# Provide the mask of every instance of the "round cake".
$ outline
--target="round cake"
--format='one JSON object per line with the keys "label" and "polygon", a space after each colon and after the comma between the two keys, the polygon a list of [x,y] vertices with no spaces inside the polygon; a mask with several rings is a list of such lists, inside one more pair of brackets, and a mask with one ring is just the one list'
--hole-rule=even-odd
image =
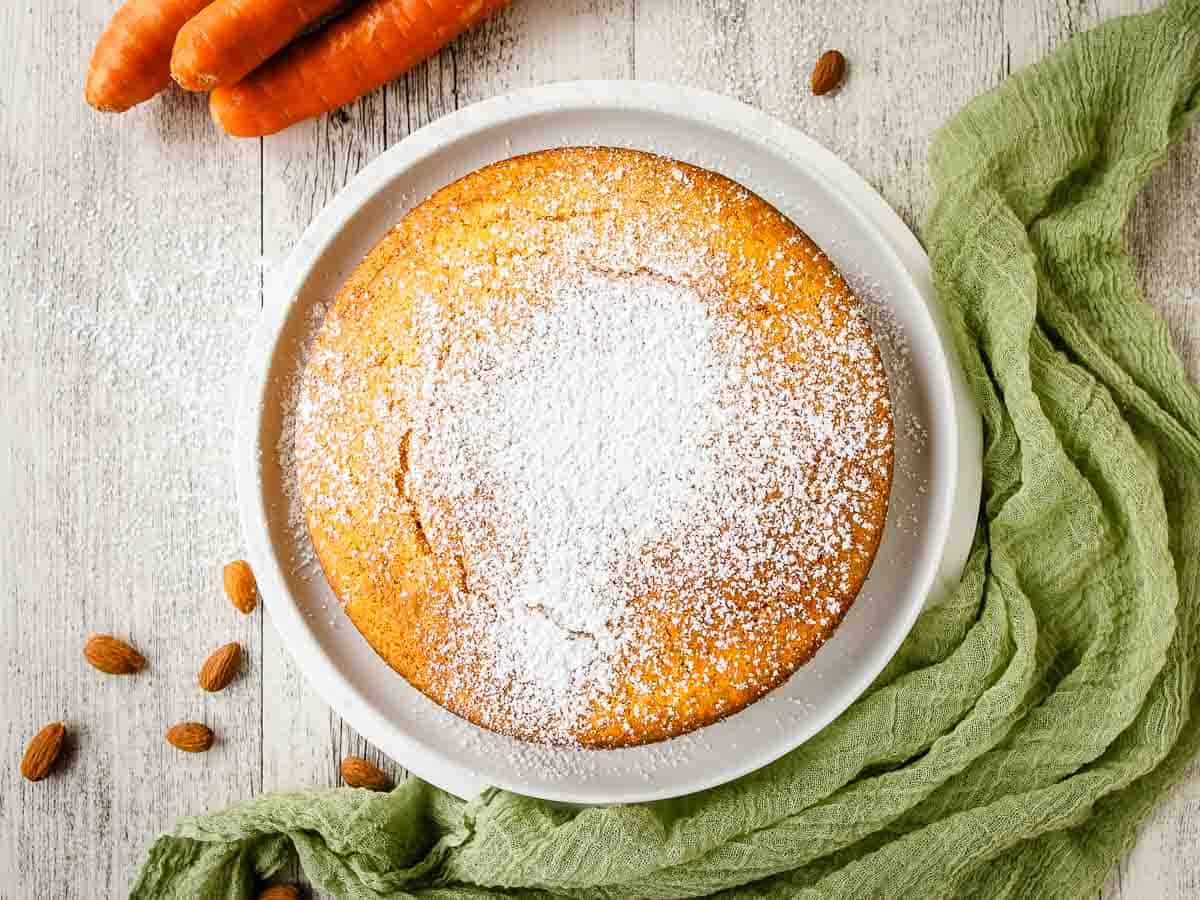
{"label": "round cake", "polygon": [[383,659],[434,702],[484,728],[529,741],[596,748],[631,746],[670,738],[733,714],[783,682],[831,636],[863,585],[883,532],[892,473],[893,427],[887,380],[877,344],[857,300],[829,259],[800,229],[766,202],[724,176],[666,158],[624,149],[564,148],[507,159],[458,180],[409,211],[366,257],[334,299],[308,353],[293,439],[299,486],[313,547],[349,618]]}

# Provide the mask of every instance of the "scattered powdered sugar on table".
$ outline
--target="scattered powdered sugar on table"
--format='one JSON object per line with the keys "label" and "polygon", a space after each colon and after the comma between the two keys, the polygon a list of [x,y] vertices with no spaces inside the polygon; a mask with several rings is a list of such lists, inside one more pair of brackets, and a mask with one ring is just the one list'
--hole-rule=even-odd
{"label": "scattered powdered sugar on table", "polygon": [[827,19],[819,8],[806,7],[803,26],[792,30],[787,39],[765,48],[753,39],[757,29],[768,29],[794,15],[796,0],[757,0],[750,4],[736,0],[715,0],[689,15],[672,17],[663,27],[670,27],[674,46],[688,48],[686,53],[657,54],[644,62],[650,69],[646,72],[640,59],[638,77],[659,81],[703,86],[759,107],[776,116],[790,119],[812,99],[808,76],[821,51],[838,43],[825,43],[837,37],[837,32],[846,28],[851,11],[841,8],[836,17]]}
{"label": "scattered powdered sugar on table", "polygon": [[[178,563],[180,547],[199,548],[218,559],[238,554],[239,540],[233,482],[228,467],[232,444],[233,402],[242,372],[245,336],[258,311],[259,270],[251,260],[228,250],[245,229],[232,226],[178,227],[152,235],[134,228],[122,234],[111,252],[109,275],[80,296],[36,295],[31,303],[14,306],[10,314],[37,316],[47,343],[40,353],[61,353],[66,361],[58,390],[78,390],[70,379],[85,379],[93,410],[107,423],[88,430],[87,461],[62,458],[60,466],[114,467],[128,476],[101,484],[112,515],[124,524],[104,536],[115,557],[128,561],[129,578],[153,578],[159,591],[190,590],[194,572],[182,572]],[[229,304],[228,297],[245,297],[245,303]]]}

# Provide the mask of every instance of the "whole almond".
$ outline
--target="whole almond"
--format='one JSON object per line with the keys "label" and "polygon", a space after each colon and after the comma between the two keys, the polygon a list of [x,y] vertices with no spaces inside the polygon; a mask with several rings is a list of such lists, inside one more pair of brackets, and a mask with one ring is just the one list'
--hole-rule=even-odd
{"label": "whole almond", "polygon": [[65,734],[65,726],[60,722],[51,722],[36,734],[27,747],[20,766],[21,773],[27,780],[36,782],[46,777],[52,769],[61,751]]}
{"label": "whole almond", "polygon": [[168,729],[165,735],[167,741],[179,750],[191,753],[197,753],[204,752],[211,748],[214,740],[213,732],[204,724],[195,722],[181,722]]}
{"label": "whole almond", "polygon": [[381,769],[366,759],[355,756],[349,756],[343,759],[340,768],[343,779],[347,786],[379,791],[386,791],[391,789],[391,780]]}
{"label": "whole almond", "polygon": [[298,888],[292,885],[274,885],[264,888],[258,895],[257,900],[300,900],[300,893]]}
{"label": "whole almond", "polygon": [[846,60],[842,53],[836,50],[829,50],[822,54],[815,65],[811,77],[811,90],[813,95],[823,95],[837,88],[841,83],[845,75],[846,67]]}
{"label": "whole almond", "polygon": [[105,634],[93,634],[88,639],[84,648],[85,659],[95,668],[109,674],[132,674],[142,669],[145,665],[145,658],[127,643],[113,636]]}
{"label": "whole almond", "polygon": [[244,614],[250,614],[256,608],[257,600],[257,586],[253,572],[249,564],[244,560],[235,560],[225,566],[223,574],[225,591],[233,605]]}
{"label": "whole almond", "polygon": [[199,673],[198,682],[202,689],[209,692],[215,692],[224,689],[233,679],[237,675],[242,649],[239,643],[233,642],[223,646],[212,653],[204,663]]}

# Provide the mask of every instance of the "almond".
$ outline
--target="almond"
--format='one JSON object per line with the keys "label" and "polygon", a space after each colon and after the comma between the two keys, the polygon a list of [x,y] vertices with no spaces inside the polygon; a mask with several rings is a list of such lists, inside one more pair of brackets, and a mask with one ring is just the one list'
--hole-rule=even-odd
{"label": "almond", "polygon": [[211,748],[214,740],[213,732],[204,724],[195,722],[181,722],[168,729],[165,736],[168,742],[181,751],[192,753],[204,752]]}
{"label": "almond", "polygon": [[51,722],[36,734],[27,747],[20,766],[21,773],[27,780],[36,782],[43,779],[49,774],[60,754],[65,736],[65,726],[60,722]]}
{"label": "almond", "polygon": [[113,636],[104,634],[93,634],[88,639],[84,648],[85,659],[95,668],[109,674],[132,674],[142,669],[146,662],[143,656],[127,643]]}
{"label": "almond", "polygon": [[224,689],[233,679],[237,675],[242,649],[239,643],[233,642],[223,646],[211,654],[204,663],[199,673],[198,682],[202,689],[209,692],[215,692]]}
{"label": "almond", "polygon": [[846,60],[842,53],[836,50],[829,50],[822,54],[814,67],[811,78],[811,90],[813,95],[823,95],[837,88],[841,83],[845,75],[846,67]]}
{"label": "almond", "polygon": [[342,777],[346,785],[353,787],[364,788],[377,791],[386,791],[391,789],[391,780],[379,767],[364,758],[353,756],[349,756],[343,759],[340,768]]}
{"label": "almond", "polygon": [[244,614],[251,614],[257,606],[257,586],[253,572],[249,564],[244,560],[237,560],[225,565],[223,574],[225,591],[233,605]]}
{"label": "almond", "polygon": [[264,888],[258,895],[257,900],[300,900],[300,893],[298,888],[292,885],[274,885]]}

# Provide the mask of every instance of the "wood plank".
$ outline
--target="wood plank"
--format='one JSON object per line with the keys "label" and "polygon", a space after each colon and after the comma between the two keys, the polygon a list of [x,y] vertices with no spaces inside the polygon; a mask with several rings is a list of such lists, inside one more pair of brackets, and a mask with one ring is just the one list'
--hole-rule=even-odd
{"label": "wood plank", "polygon": [[[258,146],[219,140],[201,99],[174,93],[118,118],[92,112],[82,101],[82,65],[112,6],[102,0],[73,4],[9,4],[0,9],[0,278],[0,520],[0,619],[3,625],[0,743],[0,896],[91,899],[123,895],[148,841],[180,816],[237,801],[261,789],[257,620],[240,617],[221,596],[219,565],[239,549],[239,530],[228,471],[227,389],[238,371],[244,333],[257,308]],[[61,771],[36,785],[19,778],[16,763],[28,738],[52,718],[66,721],[73,746]],[[104,676],[86,666],[80,652],[92,630],[128,636],[149,659],[149,670],[132,677]],[[197,671],[209,649],[235,639],[249,650],[250,668],[223,694],[207,696],[196,687]],[[187,757],[165,744],[163,731],[180,718],[207,721],[220,737],[208,754]]]}
{"label": "wood plank", "polygon": [[[266,257],[280,261],[309,222],[345,182],[383,150],[430,121],[471,102],[543,82],[586,77],[627,77],[632,29],[632,0],[518,0],[514,6],[467,34],[398,81],[338,112],[264,140],[263,186]],[[402,766],[367,743],[320,700],[303,679],[275,633],[268,627],[263,637],[263,790],[339,784],[338,763],[347,753],[369,757],[396,778],[405,777]],[[298,871],[284,873],[281,880],[300,880]]]}

